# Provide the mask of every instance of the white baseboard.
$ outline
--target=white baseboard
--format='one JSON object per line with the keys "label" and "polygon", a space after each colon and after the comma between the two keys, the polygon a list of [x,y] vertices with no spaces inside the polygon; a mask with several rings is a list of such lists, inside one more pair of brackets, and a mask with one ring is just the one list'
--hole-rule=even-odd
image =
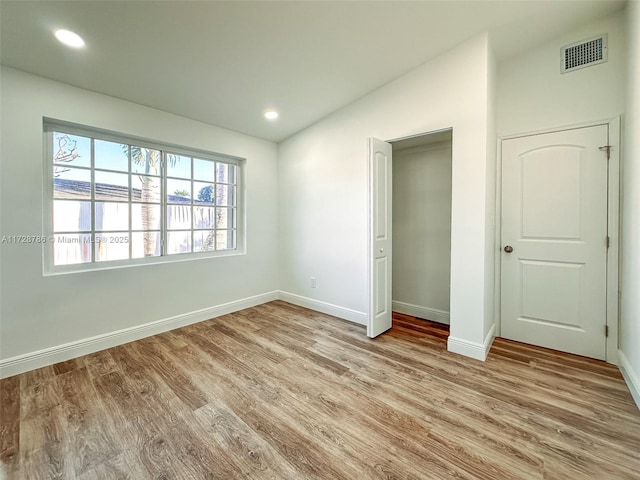
{"label": "white baseboard", "polygon": [[9,358],[0,361],[0,378],[4,378],[92,353],[181,327],[206,320],[278,299],[279,295],[277,291],[270,292],[187,313],[108,333]]}
{"label": "white baseboard", "polygon": [[449,325],[450,323],[450,313],[442,310],[424,307],[404,302],[396,301],[392,301],[392,307],[393,311],[423,319],[426,319],[432,321]]}
{"label": "white baseboard", "polygon": [[495,336],[495,323],[490,329],[484,340],[483,344],[478,343],[450,336],[448,337],[447,348],[448,351],[462,355],[482,361],[486,361],[489,352]]}
{"label": "white baseboard", "polygon": [[632,396],[639,409],[640,409],[640,374],[634,370],[624,353],[620,350],[618,351],[619,367],[621,372],[626,382]]}
{"label": "white baseboard", "polygon": [[299,306],[330,315],[362,325],[367,325],[367,314],[365,313],[317,300],[283,291],[279,291],[278,294],[279,299]]}

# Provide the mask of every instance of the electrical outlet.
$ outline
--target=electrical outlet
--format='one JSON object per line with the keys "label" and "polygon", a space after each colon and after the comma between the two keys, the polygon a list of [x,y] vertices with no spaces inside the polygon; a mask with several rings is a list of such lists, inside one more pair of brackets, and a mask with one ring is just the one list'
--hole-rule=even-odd
{"label": "electrical outlet", "polygon": [[311,288],[316,288],[316,279],[315,277],[311,277],[310,280],[310,284]]}

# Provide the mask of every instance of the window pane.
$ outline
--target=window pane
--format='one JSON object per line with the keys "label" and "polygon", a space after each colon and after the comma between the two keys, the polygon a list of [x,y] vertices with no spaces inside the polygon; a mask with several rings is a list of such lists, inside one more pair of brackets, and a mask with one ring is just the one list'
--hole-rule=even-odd
{"label": "window pane", "polygon": [[90,138],[73,135],[57,132],[53,132],[53,160],[54,164],[60,164],[68,167],[73,166],[91,167],[91,142]]}
{"label": "window pane", "polygon": [[215,205],[215,186],[210,183],[194,182],[195,201],[199,204],[206,204]]}
{"label": "window pane", "polygon": [[157,177],[138,175],[131,175],[132,189],[132,201],[140,201],[154,203],[160,203],[161,199],[161,178]]}
{"label": "window pane", "polygon": [[132,258],[140,258],[152,256],[161,256],[161,236],[160,232],[134,232],[132,235]]}
{"label": "window pane", "polygon": [[96,234],[95,238],[96,254],[96,261],[107,261],[129,259],[129,233],[125,232],[109,232],[107,233]]}
{"label": "window pane", "polygon": [[187,253],[191,252],[191,231],[180,231],[176,232],[167,232],[167,253],[170,254]]}
{"label": "window pane", "polygon": [[217,205],[222,206],[235,206],[235,187],[230,185],[216,185],[216,196],[215,200]]}
{"label": "window pane", "polygon": [[215,250],[215,240],[216,238],[214,230],[207,230],[203,231],[194,231],[194,246],[193,251],[196,252],[207,251],[211,251]]}
{"label": "window pane", "polygon": [[129,149],[128,145],[100,140],[95,140],[94,144],[95,168],[123,171],[126,172],[129,170],[128,161],[128,153]]}
{"label": "window pane", "polygon": [[87,199],[91,199],[91,171],[89,170],[61,167],[54,167],[54,176],[53,180],[54,192],[54,198]]}
{"label": "window pane", "polygon": [[199,207],[194,207],[194,229],[209,229],[214,227],[215,208],[209,207],[201,207],[197,206]]}
{"label": "window pane", "polygon": [[235,228],[235,209],[229,208],[216,208],[216,219],[215,228],[222,229]]}
{"label": "window pane", "polygon": [[160,205],[146,204],[132,204],[132,230],[156,230],[160,229],[161,212]]}
{"label": "window pane", "polygon": [[191,158],[186,156],[182,156],[168,153],[167,156],[167,176],[172,177],[191,179]]}
{"label": "window pane", "polygon": [[104,202],[95,202],[95,227],[96,231],[115,230],[129,230],[129,205],[126,203]]}
{"label": "window pane", "polygon": [[216,182],[221,183],[235,184],[236,174],[236,167],[237,166],[223,163],[217,163],[216,168]]}
{"label": "window pane", "polygon": [[167,201],[171,203],[191,203],[191,182],[187,180],[183,180],[167,179]]}
{"label": "window pane", "polygon": [[235,248],[235,230],[217,230],[216,233],[216,250],[226,250]]}
{"label": "window pane", "polygon": [[127,174],[123,174],[99,171],[95,171],[95,198],[98,200],[113,200],[128,201],[129,185],[128,187],[129,175]]}
{"label": "window pane", "polygon": [[161,152],[158,150],[136,146],[131,145],[131,160],[132,164],[131,169],[132,173],[137,173],[149,175],[160,175],[161,171]]}
{"label": "window pane", "polygon": [[181,205],[169,205],[167,208],[167,229],[171,230],[188,229],[192,229],[191,218],[191,206]]}
{"label": "window pane", "polygon": [[214,161],[198,159],[194,159],[194,171],[193,178],[199,180],[213,181],[215,177],[216,170]]}
{"label": "window pane", "polygon": [[92,234],[62,234],[54,236],[54,265],[65,265],[91,262],[91,248],[92,244],[91,240]]}
{"label": "window pane", "polygon": [[91,231],[91,203],[86,201],[69,201],[57,200],[53,202],[53,227],[55,232],[68,232]]}

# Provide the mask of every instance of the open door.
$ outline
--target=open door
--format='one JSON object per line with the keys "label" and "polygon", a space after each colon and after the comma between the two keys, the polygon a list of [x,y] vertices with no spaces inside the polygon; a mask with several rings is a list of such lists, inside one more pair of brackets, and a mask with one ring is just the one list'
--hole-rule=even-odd
{"label": "open door", "polygon": [[392,235],[392,145],[374,138],[369,138],[368,160],[369,184],[369,247],[368,251],[369,273],[369,305],[367,327],[367,336],[374,338],[392,327]]}

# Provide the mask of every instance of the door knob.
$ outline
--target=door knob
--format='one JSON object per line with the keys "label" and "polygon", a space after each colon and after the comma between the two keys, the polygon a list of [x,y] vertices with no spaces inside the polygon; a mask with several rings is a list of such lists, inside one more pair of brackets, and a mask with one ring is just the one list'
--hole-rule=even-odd
{"label": "door knob", "polygon": [[507,253],[511,253],[513,251],[513,247],[509,245],[508,245],[504,247],[504,251]]}

